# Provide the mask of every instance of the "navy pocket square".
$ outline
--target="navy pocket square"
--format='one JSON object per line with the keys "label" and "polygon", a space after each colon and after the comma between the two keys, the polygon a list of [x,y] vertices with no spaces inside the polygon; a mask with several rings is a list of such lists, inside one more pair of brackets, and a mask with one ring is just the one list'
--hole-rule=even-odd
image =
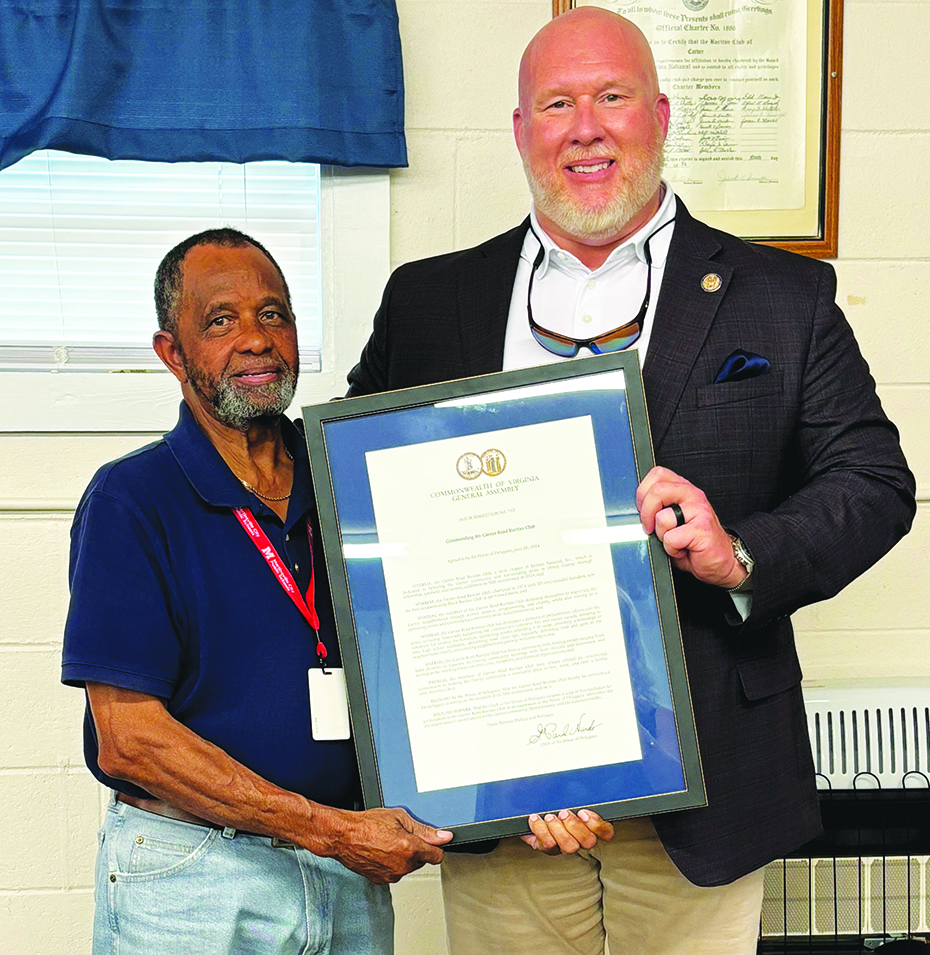
{"label": "navy pocket square", "polygon": [[762,356],[749,352],[737,349],[728,356],[721,366],[713,382],[720,383],[732,381],[740,381],[764,375],[770,370],[770,362]]}

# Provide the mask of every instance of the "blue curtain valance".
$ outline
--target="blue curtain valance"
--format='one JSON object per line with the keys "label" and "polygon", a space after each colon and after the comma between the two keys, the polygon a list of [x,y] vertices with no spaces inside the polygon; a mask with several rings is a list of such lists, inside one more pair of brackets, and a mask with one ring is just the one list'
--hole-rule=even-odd
{"label": "blue curtain valance", "polygon": [[37,149],[50,148],[120,159],[163,161],[246,161],[276,159],[341,165],[406,166],[401,55],[395,0],[0,0],[0,169]]}

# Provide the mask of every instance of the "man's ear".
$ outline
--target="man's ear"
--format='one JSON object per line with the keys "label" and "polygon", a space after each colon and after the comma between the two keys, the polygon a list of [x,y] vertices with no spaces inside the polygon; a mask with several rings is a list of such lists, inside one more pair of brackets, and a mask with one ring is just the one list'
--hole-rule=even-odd
{"label": "man's ear", "polygon": [[656,102],[656,114],[661,127],[663,131],[663,141],[667,136],[670,118],[670,105],[668,97],[664,93],[660,93]]}
{"label": "man's ear", "polygon": [[169,331],[159,330],[153,337],[153,348],[162,362],[181,384],[187,383],[187,377],[184,368],[179,347],[173,335]]}
{"label": "man's ear", "polygon": [[521,156],[523,155],[523,142],[522,138],[523,130],[523,117],[519,107],[514,109],[512,118],[513,124],[513,131],[516,144]]}

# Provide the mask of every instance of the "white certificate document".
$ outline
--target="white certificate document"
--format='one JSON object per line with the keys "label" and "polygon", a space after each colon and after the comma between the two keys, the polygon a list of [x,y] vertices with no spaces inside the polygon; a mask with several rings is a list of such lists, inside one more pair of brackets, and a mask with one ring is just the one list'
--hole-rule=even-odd
{"label": "white certificate document", "polygon": [[417,787],[422,792],[638,760],[641,752],[613,565],[604,529],[606,522],[591,418],[586,416],[365,453]]}

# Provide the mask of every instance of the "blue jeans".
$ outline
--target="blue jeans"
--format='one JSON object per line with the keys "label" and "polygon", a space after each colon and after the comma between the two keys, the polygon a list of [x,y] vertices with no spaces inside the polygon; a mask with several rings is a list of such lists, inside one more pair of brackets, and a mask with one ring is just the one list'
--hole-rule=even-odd
{"label": "blue jeans", "polygon": [[356,955],[390,955],[393,951],[393,915],[388,887],[374,885],[330,858],[317,857],[305,849],[274,846],[269,838],[204,827],[159,816],[112,800],[98,838],[93,955]]}

